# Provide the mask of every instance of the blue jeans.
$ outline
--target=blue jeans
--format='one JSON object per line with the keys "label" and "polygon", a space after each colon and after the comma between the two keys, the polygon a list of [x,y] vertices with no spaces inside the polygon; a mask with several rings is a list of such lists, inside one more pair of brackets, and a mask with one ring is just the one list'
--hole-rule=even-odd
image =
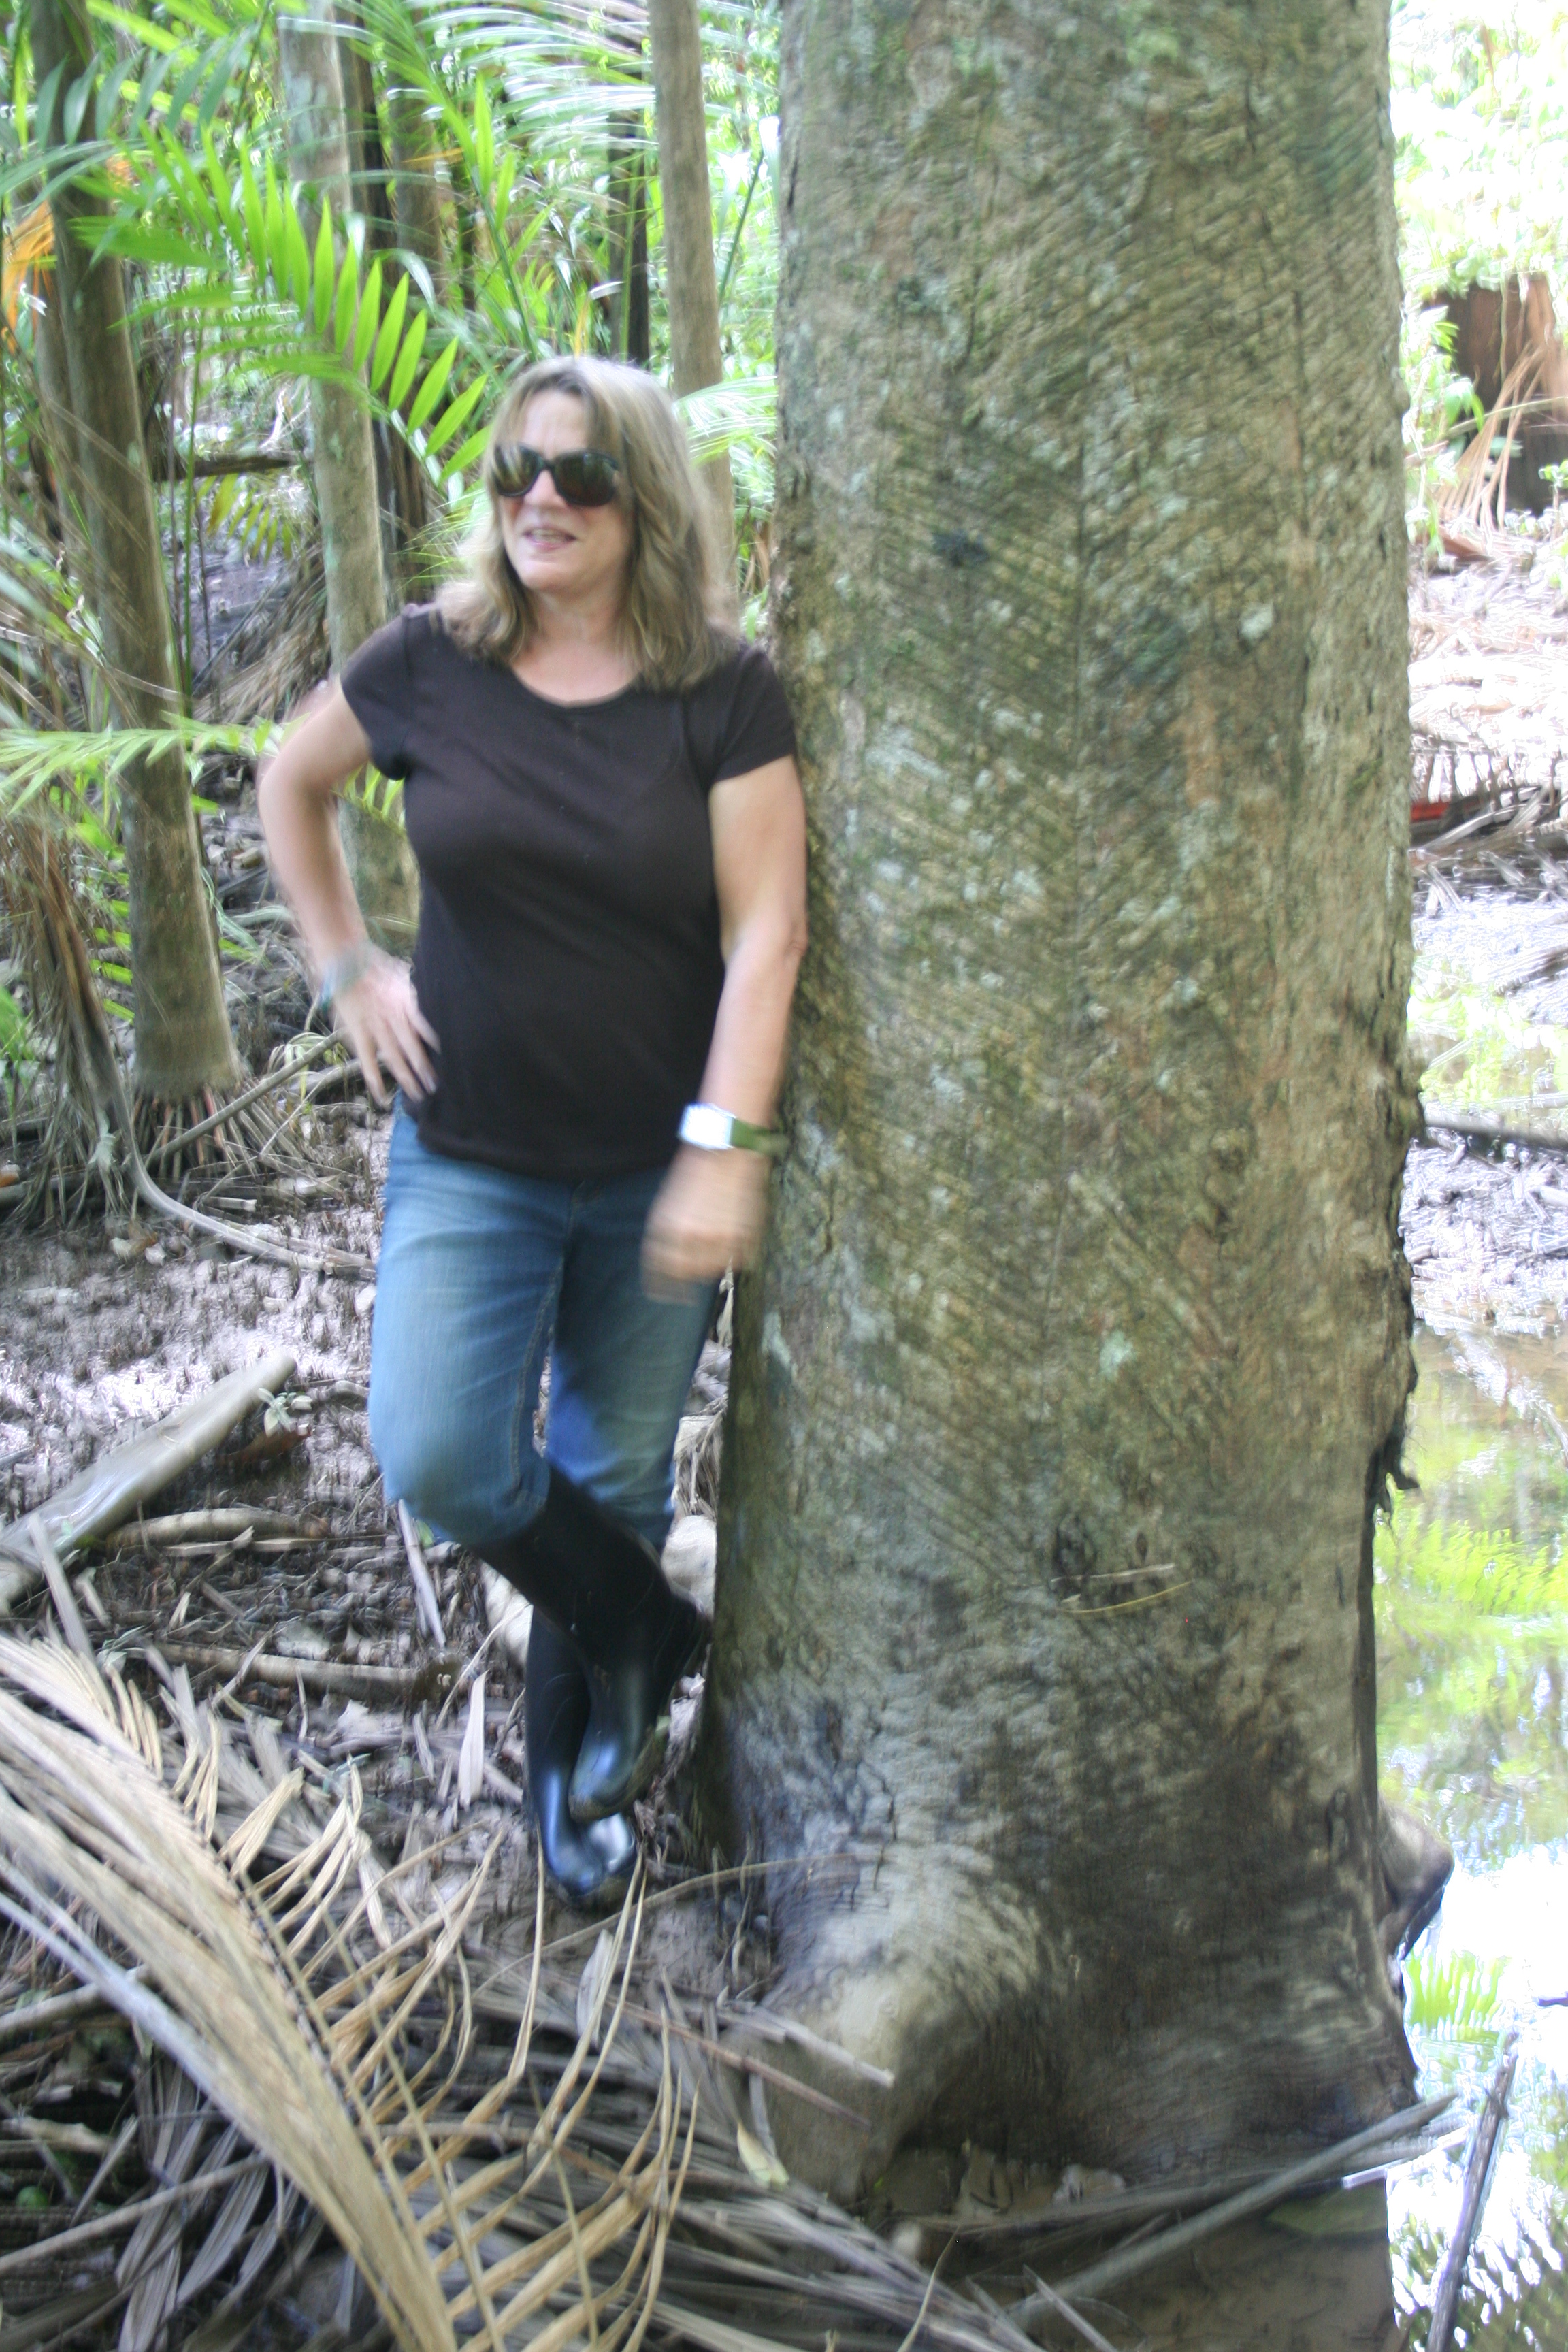
{"label": "blue jeans", "polygon": [[[642,1229],[664,1171],[577,1185],[530,1178],[428,1151],[407,1114],[398,1112],[391,1145],[373,1332],[369,1424],[387,1493],[446,1537],[483,1553],[487,1541],[519,1532],[544,1502],[548,1461],[660,1549],[671,1518],[673,1451],[678,1425],[710,1318],[715,1285],[676,1303],[649,1299],[641,1286]],[[552,1359],[545,1460],[534,1450],[533,1423],[545,1355]]]}

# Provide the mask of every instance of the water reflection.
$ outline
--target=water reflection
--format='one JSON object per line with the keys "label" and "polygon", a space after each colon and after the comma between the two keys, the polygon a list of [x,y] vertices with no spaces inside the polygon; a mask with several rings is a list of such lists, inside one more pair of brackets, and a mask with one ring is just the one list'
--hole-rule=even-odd
{"label": "water reflection", "polygon": [[[1380,1754],[1385,1790],[1443,1832],[1458,1864],[1438,1919],[1410,1968],[1410,2035],[1422,2068],[1422,2093],[1452,2084],[1476,2106],[1505,2027],[1518,2024],[1521,2048],[1510,2128],[1460,2308],[1460,2341],[1565,2351],[1568,2333],[1568,2007],[1541,2007],[1568,1991],[1568,1362],[1545,1337],[1458,1329],[1417,1335],[1419,1381],[1405,1456],[1420,1489],[1401,1497],[1378,1541]],[[1394,2293],[1402,2312],[1423,2313],[1458,2204],[1462,2151],[1389,2187]],[[1416,2317],[1408,2342],[1425,2343],[1425,2318]]]}

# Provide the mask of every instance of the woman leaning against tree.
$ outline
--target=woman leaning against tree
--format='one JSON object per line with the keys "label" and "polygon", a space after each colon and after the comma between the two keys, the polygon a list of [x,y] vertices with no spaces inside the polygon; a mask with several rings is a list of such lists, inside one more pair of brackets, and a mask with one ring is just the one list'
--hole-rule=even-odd
{"label": "woman leaning against tree", "polygon": [[[487,504],[467,575],[367,640],[267,769],[258,797],[271,857],[333,1012],[379,1100],[384,1069],[397,1085],[374,1328],[369,1420],[388,1496],[489,1561],[534,1604],[524,1696],[528,1770],[548,1870],[575,1900],[601,1899],[624,1884],[636,1851],[628,1808],[657,1769],[671,1687],[700,1654],[702,1621],[662,1574],[677,1427],[724,1268],[752,1258],[762,1231],[791,997],[805,937],[805,826],[789,711],[767,658],[717,624],[696,484],[679,419],[652,378],[614,362],[572,358],[530,367],[500,407],[486,455]],[[422,901],[412,972],[370,945],[337,842],[333,795],[368,761],[401,782]],[[544,1459],[531,1439],[545,1358],[552,1365]]]}

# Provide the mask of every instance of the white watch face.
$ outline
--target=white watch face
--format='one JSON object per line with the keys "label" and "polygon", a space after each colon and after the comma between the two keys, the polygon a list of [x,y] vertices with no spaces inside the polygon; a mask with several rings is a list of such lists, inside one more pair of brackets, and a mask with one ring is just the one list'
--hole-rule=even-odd
{"label": "white watch face", "polygon": [[724,1150],[731,1146],[732,1119],[730,1114],[710,1105],[699,1104],[689,1107],[683,1116],[679,1130],[682,1140],[698,1148],[710,1150]]}

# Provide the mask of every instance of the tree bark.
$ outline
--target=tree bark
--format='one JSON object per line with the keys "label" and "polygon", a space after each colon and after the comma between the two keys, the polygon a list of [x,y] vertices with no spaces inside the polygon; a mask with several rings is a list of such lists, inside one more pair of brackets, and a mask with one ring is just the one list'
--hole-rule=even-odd
{"label": "tree bark", "polygon": [[[312,376],[310,385],[314,476],[322,531],[330,648],[336,668],[388,617],[375,461],[369,408],[353,386]],[[329,202],[334,223],[345,222],[353,202],[338,33],[324,7],[312,21],[280,14],[279,34],[291,174],[311,249],[321,202]],[[356,895],[372,933],[387,946],[407,946],[417,921],[417,881],[412,856],[401,829],[355,802],[341,803],[340,827]]]}
{"label": "tree bark", "polygon": [[897,2078],[865,2141],[775,2113],[784,2160],[845,2190],[912,2130],[1135,2171],[1352,2128],[1407,2101],[1413,2071],[1379,1937],[1371,1526],[1412,1377],[1395,1199],[1415,1106],[1403,1035],[1409,972],[1405,551],[1385,8],[1307,0],[1159,0],[1065,16],[1047,0],[860,10],[789,0],[784,18],[778,654],[799,727],[813,836],[813,943],[801,987],[785,1163],[764,1265],[741,1296],[700,1786],[733,1853],[767,1861],[782,2000]]}
{"label": "tree bark", "polygon": [[398,89],[388,97],[388,114],[395,179],[396,223],[401,244],[422,261],[428,274],[436,304],[444,305],[447,298],[447,277],[434,139],[419,92]]}
{"label": "tree bark", "polygon": [[[180,703],[155,508],[148,472],[121,266],[116,258],[93,259],[79,231],[95,216],[90,198],[67,186],[52,197],[57,286],[79,496],[91,561],[91,592],[110,676],[110,693],[123,725],[140,729],[170,725],[179,717]],[[131,929],[136,1087],[144,1095],[179,1102],[235,1083],[238,1074],[224,1000],[213,915],[183,755],[178,751],[128,765],[122,776],[122,821]],[[45,151],[60,146],[60,94],[89,68],[93,51],[85,15],[74,0],[31,0],[35,70],[39,84],[61,68],[50,120],[39,126]]]}
{"label": "tree bark", "polygon": [[[34,373],[43,435],[53,481],[68,576],[83,587],[91,590],[94,581],[93,559],[84,523],[85,496],[58,278],[53,269],[37,268],[31,272]],[[100,675],[92,664],[78,663],[89,726],[100,728],[110,723],[111,712]]]}
{"label": "tree bark", "polygon": [[612,247],[611,274],[616,285],[608,301],[608,325],[612,348],[616,357],[647,369],[650,356],[647,220],[647,163],[641,149],[619,142],[611,143],[608,193],[608,223]]}
{"label": "tree bark", "polygon": [[[382,135],[381,115],[368,37],[358,0],[340,0],[340,66],[344,80],[345,119],[352,205],[365,222],[364,259],[392,256],[397,242],[391,194],[392,179]],[[426,477],[408,442],[384,419],[373,419],[372,442],[376,472],[378,514],[381,518],[384,576],[395,603],[404,594],[403,554],[429,520]],[[386,268],[384,258],[383,301],[390,299],[403,270]]]}
{"label": "tree bark", "polygon": [[[648,19],[663,213],[664,259],[673,386],[678,397],[722,381],[698,0],[649,0]],[[706,497],[715,569],[731,617],[739,608],[734,572],[733,491],[727,452],[701,466],[698,474]]]}

